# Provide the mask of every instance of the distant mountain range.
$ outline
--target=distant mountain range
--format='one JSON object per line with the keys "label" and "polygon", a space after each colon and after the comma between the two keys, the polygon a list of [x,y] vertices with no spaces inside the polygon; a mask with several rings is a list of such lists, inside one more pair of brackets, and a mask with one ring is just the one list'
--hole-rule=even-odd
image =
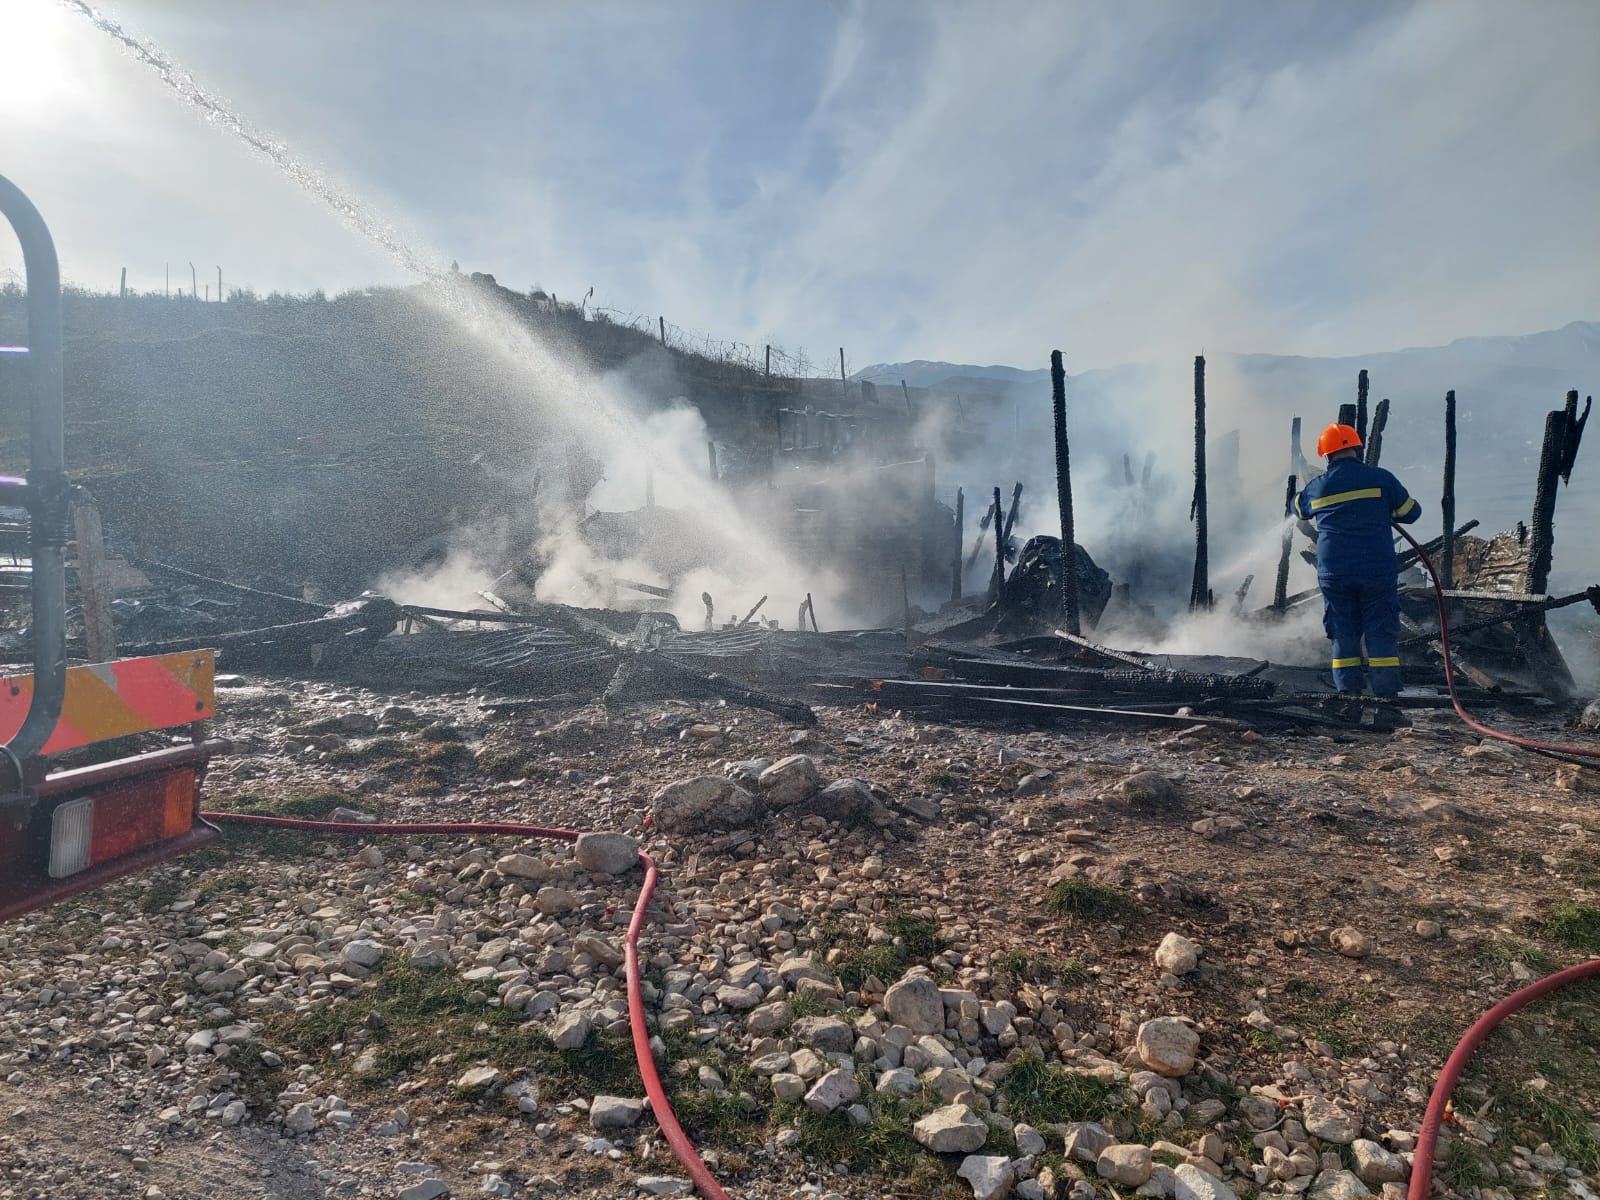
{"label": "distant mountain range", "polygon": [[[1384,394],[1396,397],[1412,388],[1442,395],[1439,384],[1457,389],[1460,402],[1491,397],[1513,400],[1549,397],[1553,404],[1569,388],[1600,390],[1600,322],[1574,321],[1560,329],[1516,336],[1479,336],[1460,338],[1444,346],[1415,348],[1343,357],[1314,357],[1242,353],[1213,355],[1213,362],[1228,362],[1249,376],[1274,377],[1285,384],[1324,386],[1343,396],[1360,368],[1368,369],[1374,380],[1374,401]],[[1049,370],[922,360],[876,364],[860,369],[852,378],[892,387],[903,380],[910,386],[952,391],[969,384],[974,391],[992,391],[994,382],[1010,387],[1048,384]],[[1128,367],[1110,367],[1085,372],[1084,377],[1121,373]]]}

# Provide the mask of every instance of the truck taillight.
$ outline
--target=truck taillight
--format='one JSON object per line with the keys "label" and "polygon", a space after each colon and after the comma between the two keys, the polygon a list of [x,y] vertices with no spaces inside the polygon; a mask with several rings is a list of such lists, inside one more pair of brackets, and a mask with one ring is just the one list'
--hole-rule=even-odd
{"label": "truck taillight", "polygon": [[156,775],[115,784],[57,806],[52,815],[48,873],[53,878],[62,878],[157,843],[183,835],[193,827],[197,778],[192,768],[179,768]]}

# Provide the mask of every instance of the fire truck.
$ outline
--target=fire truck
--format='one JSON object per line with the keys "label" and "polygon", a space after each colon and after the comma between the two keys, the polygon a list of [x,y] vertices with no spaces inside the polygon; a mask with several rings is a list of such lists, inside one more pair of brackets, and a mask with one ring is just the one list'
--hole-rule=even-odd
{"label": "fire truck", "polygon": [[[66,552],[73,493],[65,473],[62,303],[58,260],[50,232],[35,206],[19,188],[0,175],[0,208],[21,245],[26,277],[26,345],[0,347],[16,364],[29,407],[29,464],[25,476],[0,476],[0,505],[27,511],[33,673],[0,677],[0,916],[7,920],[207,844],[220,834],[199,816],[199,797],[207,763],[224,744],[207,739],[203,722],[214,716],[214,654],[204,650],[69,666],[67,658]],[[94,750],[117,739],[162,730],[183,730],[181,744],[115,759]],[[64,768],[51,760],[70,750],[91,762]]]}

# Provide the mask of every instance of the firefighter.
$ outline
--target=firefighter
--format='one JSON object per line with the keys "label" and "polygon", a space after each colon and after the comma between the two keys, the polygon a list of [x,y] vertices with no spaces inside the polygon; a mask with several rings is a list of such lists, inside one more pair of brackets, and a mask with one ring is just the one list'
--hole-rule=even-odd
{"label": "firefighter", "polygon": [[[1316,523],[1318,581],[1324,597],[1324,628],[1332,644],[1331,662],[1334,684],[1347,716],[1356,716],[1360,707],[1351,705],[1367,683],[1380,701],[1397,696],[1400,690],[1398,571],[1391,522],[1412,523],[1420,516],[1420,506],[1391,472],[1362,462],[1360,436],[1350,425],[1331,424],[1318,437],[1317,450],[1327,461],[1326,472],[1310,481],[1294,502],[1299,517]],[[1381,711],[1386,724],[1403,723],[1397,708],[1386,705]]]}

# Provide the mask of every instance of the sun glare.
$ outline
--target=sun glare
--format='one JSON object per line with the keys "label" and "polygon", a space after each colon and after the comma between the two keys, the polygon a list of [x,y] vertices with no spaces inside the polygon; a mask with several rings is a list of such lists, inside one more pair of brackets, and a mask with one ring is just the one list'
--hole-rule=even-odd
{"label": "sun glare", "polygon": [[74,67],[69,51],[74,35],[80,32],[71,14],[52,0],[9,0],[0,7],[0,110],[14,116],[37,109],[82,86],[81,72]]}

